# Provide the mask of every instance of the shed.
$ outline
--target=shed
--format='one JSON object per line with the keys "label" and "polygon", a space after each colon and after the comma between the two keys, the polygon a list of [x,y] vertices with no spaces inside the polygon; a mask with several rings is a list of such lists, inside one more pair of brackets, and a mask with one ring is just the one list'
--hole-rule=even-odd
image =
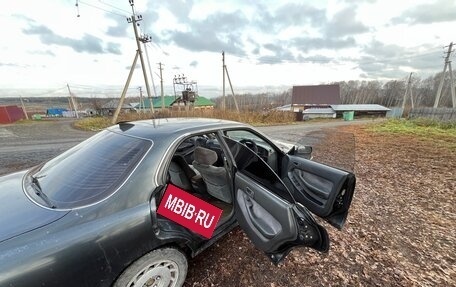
{"label": "shed", "polygon": [[7,106],[0,106],[0,124],[7,124],[12,123],[18,120],[24,119],[25,117],[23,110],[19,107],[17,106],[9,105]]}
{"label": "shed", "polygon": [[292,108],[291,104],[287,104],[285,105],[273,108],[273,110],[277,111],[290,112],[299,112],[299,110],[296,106],[296,108]]}
{"label": "shed", "polygon": [[308,119],[317,118],[336,118],[336,112],[331,108],[311,108],[303,111],[303,118],[304,120]]}
{"label": "shed", "polygon": [[68,109],[64,108],[59,108],[53,107],[55,108],[48,108],[46,111],[46,115],[52,117],[62,117],[64,112],[68,112]]}
{"label": "shed", "polygon": [[380,116],[386,116],[386,113],[391,110],[390,109],[386,107],[376,104],[346,104],[342,105],[331,105],[331,107],[337,114],[337,116],[342,116],[344,112],[348,112],[353,111],[355,116],[365,115]]}

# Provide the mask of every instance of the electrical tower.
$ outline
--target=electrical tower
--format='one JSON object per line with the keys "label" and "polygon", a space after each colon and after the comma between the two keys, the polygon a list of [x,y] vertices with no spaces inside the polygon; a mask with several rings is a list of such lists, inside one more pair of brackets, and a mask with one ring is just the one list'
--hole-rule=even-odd
{"label": "electrical tower", "polygon": [[450,87],[451,91],[452,101],[453,108],[456,108],[456,97],[454,84],[450,56],[451,58],[451,53],[454,52],[453,47],[453,43],[452,41],[448,47],[448,49],[447,54],[445,58],[445,62],[442,77],[439,85],[434,104],[434,108],[438,107],[444,82],[446,70],[448,66],[449,69],[450,79]]}
{"label": "electrical tower", "polygon": [[[198,96],[198,86],[196,81],[188,81],[186,75],[185,77],[183,73],[182,75],[175,75],[173,79],[173,85],[175,96],[176,101],[179,103],[183,102],[186,107],[187,108],[192,105],[193,105],[196,100]],[[179,97],[178,93],[182,94]],[[177,86],[177,90],[176,92],[176,88]]]}

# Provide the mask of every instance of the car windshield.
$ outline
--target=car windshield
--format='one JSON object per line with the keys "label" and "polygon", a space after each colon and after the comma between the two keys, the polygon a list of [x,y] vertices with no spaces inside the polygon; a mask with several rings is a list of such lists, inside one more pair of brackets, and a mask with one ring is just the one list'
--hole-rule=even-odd
{"label": "car windshield", "polygon": [[42,191],[57,208],[71,208],[91,204],[105,198],[114,192],[127,178],[151,146],[152,142],[147,140],[123,135],[108,131],[103,131],[44,164],[38,171],[29,175],[38,179]]}

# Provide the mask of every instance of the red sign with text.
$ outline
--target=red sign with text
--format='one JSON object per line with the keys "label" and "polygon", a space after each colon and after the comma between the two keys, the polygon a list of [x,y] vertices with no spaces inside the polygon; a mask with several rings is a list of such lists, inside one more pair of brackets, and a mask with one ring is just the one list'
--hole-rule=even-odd
{"label": "red sign with text", "polygon": [[169,184],[158,208],[157,213],[207,238],[211,238],[217,224],[221,216],[223,210],[213,205],[212,205],[201,199],[192,195],[176,186]]}

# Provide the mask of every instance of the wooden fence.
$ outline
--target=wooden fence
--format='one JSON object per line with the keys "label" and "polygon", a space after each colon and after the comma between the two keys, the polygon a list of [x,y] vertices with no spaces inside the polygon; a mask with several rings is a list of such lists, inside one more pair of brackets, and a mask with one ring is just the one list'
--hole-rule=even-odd
{"label": "wooden fence", "polygon": [[422,117],[435,119],[443,121],[456,121],[456,109],[454,108],[436,108],[424,107],[422,108],[416,108],[411,110],[409,114],[410,119],[411,118],[415,118]]}

